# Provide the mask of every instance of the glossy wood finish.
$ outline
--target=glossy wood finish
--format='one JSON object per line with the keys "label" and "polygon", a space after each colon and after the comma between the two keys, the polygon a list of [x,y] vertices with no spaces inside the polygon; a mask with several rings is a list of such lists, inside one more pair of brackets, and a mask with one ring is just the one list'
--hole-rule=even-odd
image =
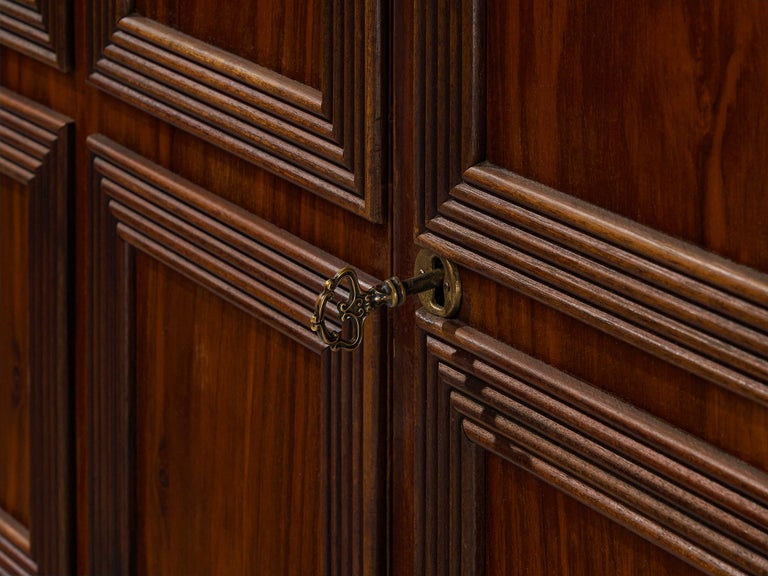
{"label": "glossy wood finish", "polygon": [[27,538],[30,524],[30,454],[30,364],[29,303],[30,281],[28,272],[29,252],[29,199],[25,189],[18,183],[3,175],[1,181],[3,193],[0,197],[0,212],[3,224],[0,242],[0,325],[4,328],[0,334],[0,365],[2,400],[0,404],[0,468],[6,472],[0,480],[0,506],[3,516],[3,534],[7,538],[11,526],[16,523],[21,526],[16,530]]}
{"label": "glossy wood finish", "polygon": [[[89,5],[91,83],[248,161],[372,221],[381,222],[383,215],[382,171],[384,166],[382,122],[382,10],[380,2],[373,0],[357,5],[331,1],[323,12],[322,80],[320,90],[285,76],[272,69],[243,58],[135,12],[132,3],[92,1]],[[316,44],[314,32],[305,39],[311,50]],[[265,21],[260,24],[266,28],[274,23]],[[167,16],[166,11],[159,9],[158,16]],[[295,64],[299,68],[307,62],[303,60]]]}
{"label": "glossy wood finish", "polygon": [[148,18],[214,45],[221,49],[316,89],[322,90],[321,80],[323,76],[324,56],[323,22],[326,16],[323,2],[318,0],[272,3],[262,2],[230,4],[224,3],[212,4],[206,1],[186,2],[181,7],[176,2],[137,0],[134,10]]}
{"label": "glossy wood finish", "polygon": [[[768,145],[765,126],[768,121],[768,101],[763,97],[768,89],[768,39],[763,28],[768,9],[764,4],[737,1],[626,6],[618,11],[613,3],[563,4],[553,8],[537,2],[488,1],[487,126],[487,160],[577,197],[762,271],[768,271],[768,240],[765,229],[763,196],[767,193],[768,169],[760,151]],[[596,28],[606,28],[605,34],[591,34]]]}
{"label": "glossy wood finish", "polygon": [[[588,576],[594,574],[703,574],[685,563],[568,496],[520,468],[493,455],[487,458],[488,500],[505,503],[504,507],[489,507],[487,514],[488,532],[487,563],[490,575],[525,574],[553,574]],[[529,546],[532,539],[541,540],[541,546]],[[606,542],[607,546],[595,547],[594,541]],[[509,550],[518,550],[516,554],[504,553]],[[562,518],[569,518],[566,525]]]}
{"label": "glossy wood finish", "polygon": [[[327,437],[329,392],[322,384],[320,357],[265,325],[252,319],[205,289],[178,274],[165,271],[157,261],[140,253],[136,260],[137,342],[136,358],[137,470],[137,574],[253,573],[290,574],[322,574],[328,566],[331,531],[328,506]],[[170,356],[165,348],[171,344],[178,353]]]}
{"label": "glossy wood finish", "polygon": [[0,468],[3,472],[0,482],[0,572],[39,574],[70,572],[74,559],[73,458],[71,392],[71,239],[71,119],[0,87],[0,274]]}
{"label": "glossy wood finish", "polygon": [[[458,322],[440,323],[420,314],[415,322],[427,335],[405,321],[394,329],[397,342],[416,342],[399,354],[393,397],[393,573],[617,574],[661,571],[667,573],[762,574],[768,570],[764,511],[768,466],[768,373],[766,243],[765,163],[758,160],[765,136],[753,127],[764,122],[766,13],[760,5],[739,2],[635,7],[469,1],[436,3],[400,2],[394,12],[394,67],[408,72],[393,89],[396,118],[393,137],[395,201],[413,208],[396,213],[396,268],[410,268],[419,244],[443,254],[462,265],[464,297]],[[559,407],[549,379],[561,380],[568,397]],[[591,422],[612,428],[600,441],[590,435]],[[748,499],[734,509],[722,499],[729,495]],[[520,353],[522,372],[506,373]],[[594,510],[586,516],[574,500]],[[754,535],[733,532],[737,524]]]}
{"label": "glossy wood finish", "polygon": [[[75,2],[75,70],[66,77],[11,50],[2,50],[2,83],[76,118],[76,183],[76,351],[77,499],[77,574],[115,574],[159,562],[170,567],[175,557],[162,558],[163,543],[144,540],[142,561],[131,553],[138,548],[136,525],[142,519],[142,535],[160,535],[164,527],[153,523],[161,517],[176,527],[185,526],[184,518],[174,519],[175,507],[163,515],[147,504],[138,515],[132,449],[138,436],[152,440],[152,430],[136,430],[134,394],[137,390],[103,351],[126,341],[117,339],[120,315],[110,307],[120,302],[120,290],[113,290],[116,272],[105,290],[100,271],[103,262],[116,267],[118,257],[91,257],[121,241],[112,227],[109,242],[96,241],[93,214],[101,214],[102,192],[86,140],[90,134],[104,133],[136,152],[114,145],[112,157],[100,148],[101,168],[111,168],[109,187],[124,203],[122,232],[130,235],[133,223],[144,225],[142,250],[162,281],[175,276],[180,268],[187,278],[173,285],[172,302],[190,288],[219,307],[224,298],[236,304],[240,323],[256,322],[265,335],[289,332],[275,343],[292,342],[284,352],[304,350],[310,369],[294,378],[303,388],[317,382],[325,403],[324,413],[311,405],[311,416],[322,423],[320,437],[298,435],[293,445],[286,436],[281,446],[298,454],[321,445],[323,458],[312,452],[306,463],[321,466],[319,484],[328,490],[311,496],[320,503],[323,541],[308,545],[304,533],[290,532],[293,545],[281,549],[283,532],[266,530],[266,515],[261,527],[260,552],[272,552],[267,572],[282,562],[291,570],[321,561],[321,572],[372,574],[384,563],[384,403],[386,388],[382,383],[386,347],[376,344],[384,329],[376,317],[368,325],[370,347],[355,359],[329,357],[309,330],[308,321],[314,297],[325,279],[346,262],[365,267],[379,279],[389,272],[390,263],[379,248],[388,242],[388,231],[295,186],[289,180],[263,170],[214,144],[171,126],[94,88],[89,81],[92,12],[85,2]],[[310,100],[319,113],[306,113],[302,97],[319,91],[291,80],[261,67],[258,78],[277,90],[258,102],[274,120],[272,125],[292,126],[309,118],[309,134],[336,139],[323,116],[334,115],[337,133],[353,135],[351,120],[355,113],[350,72],[353,64],[361,71],[362,50],[354,61],[348,44],[329,52],[344,72],[329,88],[327,100]],[[274,504],[272,516],[296,529],[316,506],[291,501],[280,508],[270,489],[289,473],[275,461],[262,470],[262,500]],[[205,452],[209,438],[201,434],[202,445],[184,444],[166,455],[177,471],[199,463],[183,460],[189,449]],[[182,367],[191,359],[160,340],[142,343],[145,352],[163,344],[163,362]],[[246,571],[260,571],[250,539],[241,533],[238,540],[218,540],[228,553],[235,542],[248,541],[244,554],[257,563]],[[194,324],[215,334],[223,328],[213,316],[197,315]],[[226,478],[217,470],[216,476],[224,486],[245,485],[233,467]],[[333,21],[336,27],[352,21],[353,13],[339,8]],[[230,69],[243,69],[242,62],[225,52],[219,61]],[[219,385],[232,395],[242,388],[240,378]],[[265,439],[283,424],[258,425]],[[193,258],[179,257],[159,263],[176,249]],[[184,383],[168,382],[168,389],[180,394]],[[291,476],[303,477],[297,459],[291,467]],[[323,61],[312,73],[330,71],[330,62]],[[195,562],[195,550],[186,549],[185,563]],[[205,499],[207,495],[190,492],[178,496]],[[190,209],[189,198],[207,199]],[[166,172],[145,169],[156,164],[166,167]],[[281,376],[275,384],[293,389]],[[248,441],[241,435],[231,437],[233,443]],[[134,329],[130,315],[122,325]],[[250,107],[243,113],[255,116],[256,107]],[[139,181],[139,192],[127,193]],[[206,477],[202,461],[198,478]],[[269,364],[280,365],[272,353]],[[211,46],[224,44],[208,38]],[[215,202],[224,197],[233,204]],[[229,415],[211,415],[216,421]],[[351,43],[351,26],[345,36]],[[104,297],[93,301],[95,291]]]}
{"label": "glossy wood finish", "polygon": [[[381,496],[381,453],[378,321],[369,323],[366,349],[342,358],[332,355],[310,331],[307,320],[324,279],[344,263],[100,136],[89,138],[94,173],[93,190],[98,235],[94,237],[94,315],[102,320],[93,332],[92,430],[90,483],[93,487],[91,555],[93,573],[123,574],[161,570],[184,573],[228,566],[241,573],[257,570],[326,573],[339,567],[352,573],[369,573],[380,564]],[[173,545],[176,539],[204,538],[194,555]],[[224,559],[221,542],[257,542]],[[253,412],[242,413],[244,395],[263,416],[255,422]],[[214,505],[229,494],[236,513]],[[155,412],[170,402],[173,413],[166,418]],[[191,407],[200,388],[202,406]],[[165,266],[183,274],[187,281],[167,272]],[[178,495],[164,484],[182,485]],[[291,412],[311,410],[311,418]],[[194,527],[199,521],[206,527],[202,534]],[[371,286],[372,278],[363,275],[364,285]],[[285,336],[269,338],[273,330]],[[224,460],[215,466],[217,452]]]}
{"label": "glossy wood finish", "polygon": [[[316,2],[301,15],[293,3],[261,1],[236,7],[189,3],[76,0],[74,68],[67,76],[12,49],[2,50],[2,84],[76,119],[76,316],[77,574],[255,572],[379,574],[509,574],[765,573],[768,443],[765,202],[765,9],[754,2],[657,3],[650,5],[475,1]],[[411,271],[418,247],[430,246],[459,262],[465,291],[459,319],[442,323],[418,313],[416,302],[372,317],[358,355],[330,354],[308,330],[307,319],[322,281],[347,262],[362,270],[366,282]],[[270,29],[230,25],[239,11]]]}
{"label": "glossy wood finish", "polygon": [[68,72],[72,65],[72,2],[68,0],[38,0],[33,2],[22,0],[1,0],[0,5],[0,43],[54,67],[63,72]]}
{"label": "glossy wood finish", "polygon": [[[441,321],[420,312],[420,324],[427,332],[426,352],[438,361],[428,363],[426,420],[437,445],[432,455],[428,444],[426,459],[435,463],[438,476],[448,477],[464,464],[441,459],[441,454],[451,453],[463,434],[476,446],[509,460],[578,500],[711,573],[759,573],[768,570],[768,530],[759,527],[768,526],[768,474],[748,466],[649,415],[460,324]],[[428,481],[426,499],[436,498],[437,521],[441,510],[460,510],[464,498],[490,508],[494,502],[464,488],[458,501],[456,487],[447,501],[441,492],[430,496]],[[460,421],[453,425],[453,435],[447,431],[448,421]],[[476,536],[461,533],[462,542]]]}

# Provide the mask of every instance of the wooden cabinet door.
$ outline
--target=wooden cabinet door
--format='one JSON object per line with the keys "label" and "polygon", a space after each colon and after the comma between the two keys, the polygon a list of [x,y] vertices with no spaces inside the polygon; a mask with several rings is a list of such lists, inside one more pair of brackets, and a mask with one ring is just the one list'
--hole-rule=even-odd
{"label": "wooden cabinet door", "polygon": [[413,309],[393,327],[398,357],[393,388],[392,574],[582,575],[651,574],[768,574],[768,275],[768,5],[753,2],[645,3],[464,0],[453,2],[404,2],[394,12],[393,64],[395,203],[408,208],[398,213],[394,268],[409,269],[419,246],[429,247],[460,265],[464,301],[457,319],[446,321]]}
{"label": "wooden cabinet door", "polygon": [[[68,314],[74,325],[71,412],[74,430],[32,414],[31,424],[51,435],[50,446],[30,445],[27,380],[17,384],[8,374],[26,375],[32,330],[45,331],[58,346],[53,306],[23,297],[31,283],[47,294],[49,275],[24,276],[28,239],[49,238],[52,252],[68,238],[46,218],[32,219],[37,200],[26,200],[24,186],[43,147],[26,143],[43,137],[33,124],[30,138],[3,139],[3,157],[23,159],[2,167],[31,164],[2,195],[2,293],[1,465],[13,460],[0,485],[0,571],[95,574],[374,574],[385,564],[386,345],[379,316],[367,323],[365,346],[352,354],[332,354],[309,329],[310,314],[325,280],[347,263],[359,268],[364,286],[391,272],[386,195],[384,15],[382,2],[258,1],[244,3],[83,0],[52,8],[53,3],[3,2],[2,82],[14,101],[27,97],[74,120],[74,178],[65,192],[74,239],[69,270],[74,289]],[[28,452],[39,449],[72,462],[70,487],[30,480]],[[77,508],[47,533],[29,507],[30,487],[45,508],[57,494]],[[36,551],[62,542],[61,563],[37,562]],[[40,322],[31,328],[21,320],[35,306],[44,307]],[[59,383],[41,381],[42,398],[51,397]],[[47,253],[29,258],[32,267],[52,263]],[[47,194],[58,180],[34,180]],[[57,430],[71,450],[55,445]],[[51,131],[64,122],[51,115]]]}
{"label": "wooden cabinet door", "polygon": [[[768,8],[759,2],[642,3],[469,0],[167,2],[160,0],[1,1],[0,295],[0,573],[106,574],[767,574],[768,561],[768,98]],[[364,287],[393,274],[408,276],[422,246],[438,252],[460,266],[464,301],[456,319],[430,317],[415,302],[369,318],[360,350],[330,352],[308,329],[312,306],[325,280],[347,263],[358,269]]]}

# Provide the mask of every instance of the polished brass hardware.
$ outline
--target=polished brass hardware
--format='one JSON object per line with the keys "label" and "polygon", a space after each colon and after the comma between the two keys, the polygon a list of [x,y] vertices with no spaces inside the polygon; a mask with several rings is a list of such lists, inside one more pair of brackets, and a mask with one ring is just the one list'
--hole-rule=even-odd
{"label": "polished brass hardware", "polygon": [[441,285],[436,288],[417,292],[422,304],[429,313],[441,317],[452,318],[458,313],[461,301],[461,284],[457,267],[449,261],[429,250],[423,249],[418,253],[415,264],[415,273],[420,274],[430,270],[442,270],[443,274]]}
{"label": "polished brass hardware", "polygon": [[[452,318],[458,311],[461,299],[461,286],[457,269],[452,263],[428,250],[423,250],[417,255],[414,277],[401,281],[396,275],[367,291],[362,290],[355,272],[351,267],[344,267],[333,277],[327,280],[316,301],[314,313],[310,320],[310,326],[332,350],[343,349],[352,350],[358,347],[362,339],[362,329],[363,323],[372,310],[385,305],[390,308],[400,306],[409,295],[418,294],[424,307],[432,314]],[[349,327],[346,334],[328,327],[326,313],[328,305],[333,302],[336,306],[340,325]],[[340,288],[345,289],[348,295],[340,300],[334,298]]]}

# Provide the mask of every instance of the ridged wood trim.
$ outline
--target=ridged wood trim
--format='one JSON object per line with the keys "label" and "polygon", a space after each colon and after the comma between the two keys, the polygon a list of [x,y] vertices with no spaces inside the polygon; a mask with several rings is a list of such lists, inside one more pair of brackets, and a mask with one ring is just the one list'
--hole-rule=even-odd
{"label": "ridged wood trim", "polygon": [[13,575],[18,574],[34,574],[38,573],[38,566],[30,559],[27,551],[19,547],[13,539],[7,537],[4,531],[0,530],[0,573]]}
{"label": "ridged wood trim", "polygon": [[371,0],[353,6],[334,0],[323,23],[335,31],[338,19],[354,18],[354,26],[341,27],[341,35],[325,31],[328,68],[323,71],[324,93],[133,12],[132,2],[91,2],[91,83],[178,126],[372,221],[382,221],[382,186],[383,139],[382,126],[382,18],[380,2]]}
{"label": "ridged wood trim", "polygon": [[20,527],[0,513],[0,566],[7,566],[12,573],[18,569],[25,573],[60,574],[69,573],[73,565],[73,492],[74,448],[71,442],[72,424],[70,387],[71,369],[71,319],[69,305],[71,297],[71,239],[69,222],[71,198],[71,140],[73,133],[72,120],[4,88],[0,88],[0,121],[2,125],[2,145],[0,149],[0,172],[24,185],[29,196],[30,270],[17,273],[28,273],[33,280],[30,287],[30,323],[31,345],[30,367],[31,527]]}
{"label": "ridged wood trim", "polygon": [[[487,215],[481,219],[488,225],[475,230],[440,216],[429,222],[436,233],[421,234],[420,243],[493,280],[521,292],[704,378],[757,402],[768,405],[768,357],[752,351],[676,318],[682,318],[692,310],[700,310],[702,319],[721,318],[717,311],[700,308],[685,299],[685,293],[670,295],[654,302],[655,306],[643,305],[644,295],[635,300],[622,289],[612,286],[609,290],[592,281],[601,270],[599,263],[594,264],[595,276],[578,276],[559,266],[516,247],[510,237],[516,235],[516,231],[507,229],[511,234],[505,237],[489,233],[495,224]],[[629,275],[618,271],[611,271],[614,280],[637,291],[644,287],[650,297],[660,292]],[[733,328],[759,346],[762,342],[760,332],[741,326],[722,315],[723,329]],[[565,248],[552,245],[552,260],[581,257]],[[656,310],[663,304],[668,305],[666,309]]]}
{"label": "ridged wood trim", "polygon": [[[481,0],[464,0],[460,10],[436,10],[424,25],[436,27],[425,43],[426,76],[435,78],[435,93],[424,90],[425,100],[455,102],[453,106],[439,108],[427,122],[436,124],[425,140],[427,173],[435,175],[426,182],[425,231],[417,241],[484,275],[754,401],[768,405],[768,276],[485,162],[485,3]],[[462,134],[462,146],[441,144],[440,134]]]}
{"label": "ridged wood trim", "polygon": [[768,475],[632,406],[509,347],[469,327],[419,313],[419,325],[427,334],[427,352],[437,363],[429,373],[434,380],[426,384],[449,392],[451,411],[462,415],[461,428],[471,441],[525,469],[688,562],[712,574],[765,573],[768,569]]}
{"label": "ridged wood trim", "polygon": [[[324,280],[345,264],[257,217],[184,180],[98,134],[87,139],[92,156],[94,207],[93,333],[94,361],[91,394],[91,451],[93,496],[89,507],[92,527],[91,558],[93,573],[132,574],[134,524],[132,439],[134,435],[133,405],[134,383],[132,371],[134,250],[140,250],[288,336],[321,356],[320,386],[328,400],[322,420],[328,423],[328,552],[333,574],[374,574],[381,561],[383,466],[382,417],[384,388],[379,381],[381,324],[375,316],[366,327],[366,345],[354,354],[332,354],[309,329],[309,317]],[[375,280],[364,276],[363,283],[369,287]]]}
{"label": "ridged wood trim", "polygon": [[38,566],[32,559],[30,555],[30,539],[29,530],[23,526],[14,518],[0,508],[0,573],[21,574],[38,574]]}
{"label": "ridged wood trim", "polygon": [[[482,452],[461,433],[462,416],[450,408],[450,398],[446,388],[440,388],[437,361],[428,359],[416,415],[420,431],[415,451],[418,482],[414,485],[414,500],[418,505],[415,529],[420,539],[414,572],[428,576],[451,574],[481,575],[485,573],[485,503],[483,499],[485,480],[485,462]],[[425,359],[429,351],[426,347],[423,351]],[[420,347],[426,339],[419,339]]]}
{"label": "ridged wood trim", "polygon": [[39,0],[32,6],[11,0],[0,0],[0,43],[10,48],[57,68],[64,73],[70,71],[72,65],[71,8],[71,1]]}
{"label": "ridged wood trim", "polygon": [[[259,310],[269,315],[270,323],[310,348],[319,350],[325,347],[309,329],[308,319],[312,313],[315,299],[326,280],[345,264],[235,206],[159,168],[100,136],[89,137],[89,147],[96,155],[93,162],[94,172],[101,177],[99,186],[108,198],[110,211],[121,225],[119,232],[126,240],[140,242],[144,249],[179,271],[206,283],[211,288],[218,286],[222,296],[245,306],[256,315],[255,303],[260,302]],[[363,275],[360,283],[370,287],[376,280]]]}

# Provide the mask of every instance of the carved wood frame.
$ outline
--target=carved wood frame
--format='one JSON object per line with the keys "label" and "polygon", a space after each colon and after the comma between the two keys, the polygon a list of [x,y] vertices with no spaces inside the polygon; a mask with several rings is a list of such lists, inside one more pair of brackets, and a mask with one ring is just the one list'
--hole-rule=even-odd
{"label": "carved wood frame", "polygon": [[485,560],[484,523],[484,454],[493,453],[523,469],[689,563],[710,573],[759,573],[768,570],[768,475],[636,408],[458,322],[443,320],[419,311],[418,322],[427,360],[423,416],[426,432],[421,456],[427,476],[423,496],[426,540],[425,562],[426,574],[482,574]]}
{"label": "carved wood frame", "polygon": [[74,510],[72,505],[74,492],[74,455],[71,383],[71,349],[72,247],[70,222],[71,186],[71,141],[74,125],[72,120],[4,88],[0,88],[0,132],[3,146],[0,155],[0,171],[24,186],[29,196],[30,268],[28,272],[32,280],[30,288],[30,397],[31,529],[0,518],[0,568],[21,573],[65,574],[72,570],[74,558]]}
{"label": "carved wood frame", "polygon": [[[90,538],[91,571],[95,574],[131,574],[133,539],[134,386],[133,363],[134,254],[137,249],[180,273],[321,356],[325,406],[318,408],[325,413],[328,469],[328,562],[346,574],[373,574],[381,561],[383,526],[383,479],[378,472],[384,469],[383,424],[384,387],[375,378],[379,374],[381,325],[375,314],[366,328],[366,346],[353,354],[332,354],[308,328],[313,295],[320,291],[325,280],[345,263],[157,166],[98,134],[87,139],[92,156],[93,230],[93,374],[90,392],[91,467]],[[363,283],[370,287],[374,279],[364,276]]]}
{"label": "carved wood frame", "polygon": [[72,47],[71,2],[62,0],[37,0],[33,7],[27,2],[20,2],[13,0],[0,0],[0,43],[31,57],[55,67],[64,73],[70,71],[72,64]]}
{"label": "carved wood frame", "polygon": [[414,41],[420,56],[414,79],[423,108],[417,114],[423,127],[423,172],[417,176],[425,191],[423,226],[416,241],[477,272],[755,402],[768,403],[768,276],[505,170],[485,160],[485,0],[464,0],[445,6],[427,6],[415,14],[417,33]]}
{"label": "carved wood frame", "polygon": [[351,2],[328,0],[324,10],[324,65],[321,92],[294,80],[134,13],[133,1],[110,0],[89,2],[91,83],[156,116],[376,223],[383,219],[383,67],[382,10],[380,1]]}

